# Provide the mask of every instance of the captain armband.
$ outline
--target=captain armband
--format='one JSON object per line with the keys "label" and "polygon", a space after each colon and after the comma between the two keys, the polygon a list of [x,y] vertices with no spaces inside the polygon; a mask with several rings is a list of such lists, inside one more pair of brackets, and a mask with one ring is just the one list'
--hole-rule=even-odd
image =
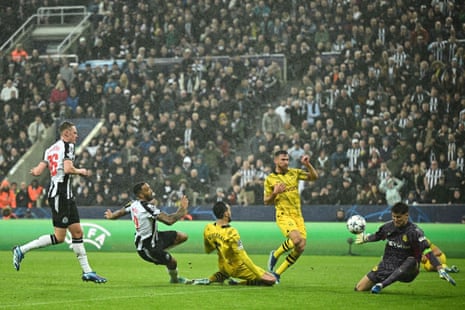
{"label": "captain armband", "polygon": [[430,248],[428,248],[424,250],[422,254],[422,255],[426,255],[432,252],[432,249]]}

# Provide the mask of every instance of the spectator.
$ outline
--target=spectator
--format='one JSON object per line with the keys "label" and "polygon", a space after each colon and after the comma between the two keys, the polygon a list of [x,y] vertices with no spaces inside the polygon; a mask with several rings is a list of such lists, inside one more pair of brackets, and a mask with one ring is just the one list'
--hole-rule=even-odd
{"label": "spectator", "polygon": [[19,92],[17,88],[13,83],[13,80],[9,79],[8,79],[5,84],[4,84],[0,94],[0,100],[4,102],[5,103],[10,101],[11,99],[20,97],[19,96]]}
{"label": "spectator", "polygon": [[404,181],[401,180],[395,177],[392,177],[385,179],[380,183],[379,188],[381,192],[385,194],[385,198],[388,205],[389,206],[391,207],[398,202],[402,201],[401,193],[400,191],[404,184]]}
{"label": "spectator", "polygon": [[29,197],[27,184],[25,182],[21,182],[20,185],[20,187],[17,193],[16,194],[16,204],[17,208],[24,208],[24,209],[28,208],[29,202],[30,204],[30,199]]}
{"label": "spectator", "polygon": [[22,64],[23,63],[27,60],[28,56],[29,56],[26,50],[25,51],[22,44],[16,44],[15,50],[14,48],[11,53],[11,57],[14,62]]}
{"label": "spectator", "polygon": [[35,116],[35,121],[28,125],[28,137],[31,144],[33,144],[43,138],[46,130],[46,126],[45,125],[42,121],[42,119],[40,115]]}
{"label": "spectator", "polygon": [[11,189],[10,182],[6,179],[5,179],[1,182],[0,187],[0,209],[3,209],[7,207],[14,208],[12,209],[16,208],[16,193]]}
{"label": "spectator", "polygon": [[37,207],[41,205],[37,203],[39,202],[43,193],[44,187],[39,184],[37,180],[33,179],[35,180],[32,180],[30,185],[27,188],[28,198],[29,196],[27,207],[30,208]]}

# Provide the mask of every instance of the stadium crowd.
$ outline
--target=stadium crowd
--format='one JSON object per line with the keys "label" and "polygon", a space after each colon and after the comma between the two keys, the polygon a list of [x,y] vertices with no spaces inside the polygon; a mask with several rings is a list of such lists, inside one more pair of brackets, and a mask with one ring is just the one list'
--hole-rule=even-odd
{"label": "stadium crowd", "polygon": [[[382,181],[390,178],[402,180],[401,197],[408,203],[464,203],[465,91],[465,4],[458,1],[420,0],[413,1],[321,0],[311,1],[289,0],[211,0],[157,1],[95,0],[87,3],[92,15],[92,33],[81,36],[75,50],[81,70],[67,59],[40,58],[45,52],[39,47],[18,47],[0,57],[1,86],[0,179],[4,179],[8,171],[53,122],[68,118],[102,118],[106,121],[99,134],[79,156],[77,165],[93,170],[92,177],[79,179],[76,189],[80,205],[110,205],[126,202],[131,185],[142,179],[150,181],[162,205],[176,204],[183,193],[193,198],[193,205],[222,200],[234,205],[263,204],[263,179],[272,169],[272,154],[279,149],[288,149],[292,166],[299,165],[301,155],[309,154],[321,177],[317,181],[301,187],[303,204],[386,204],[386,198],[378,189]],[[0,23],[3,41],[40,6],[67,4],[71,1],[23,0],[0,9]],[[169,66],[157,66],[155,59],[173,58],[181,61]],[[89,60],[107,60],[111,65],[91,66]],[[285,54],[286,67],[269,55]],[[218,60],[217,56],[228,56],[227,60]],[[1,207],[8,205],[2,198]]]}

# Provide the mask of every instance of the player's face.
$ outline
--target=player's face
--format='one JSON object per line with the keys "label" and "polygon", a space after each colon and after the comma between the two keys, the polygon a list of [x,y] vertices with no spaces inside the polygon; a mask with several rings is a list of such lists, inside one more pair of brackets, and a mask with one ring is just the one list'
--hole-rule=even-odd
{"label": "player's face", "polygon": [[74,126],[68,129],[63,132],[63,137],[66,143],[67,142],[75,144],[77,140],[78,137],[77,128]]}
{"label": "player's face", "polygon": [[392,219],[395,227],[401,227],[406,225],[408,221],[409,216],[408,213],[403,214],[397,213],[392,213]]}
{"label": "player's face", "polygon": [[141,192],[142,196],[145,201],[149,201],[153,199],[153,192],[150,186],[151,185],[145,184],[142,186],[142,190]]}
{"label": "player's face", "polygon": [[280,154],[282,155],[278,155],[275,159],[275,164],[277,168],[278,172],[285,172],[288,170],[289,160],[289,156],[286,154]]}
{"label": "player's face", "polygon": [[231,222],[232,218],[230,217],[232,216],[231,209],[229,205],[227,205],[227,211],[225,213],[225,217],[227,218],[228,222]]}

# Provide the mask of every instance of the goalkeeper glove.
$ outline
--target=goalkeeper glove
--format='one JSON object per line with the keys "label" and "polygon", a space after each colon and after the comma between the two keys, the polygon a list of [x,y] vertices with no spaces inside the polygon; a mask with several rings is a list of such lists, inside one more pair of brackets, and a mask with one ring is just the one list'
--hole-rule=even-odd
{"label": "goalkeeper glove", "polygon": [[454,279],[446,272],[444,268],[442,268],[438,270],[439,276],[440,278],[445,280],[449,282],[451,285],[456,286],[456,283]]}
{"label": "goalkeeper glove", "polygon": [[364,232],[357,234],[355,241],[355,244],[362,244],[368,241],[369,234],[365,234]]}

